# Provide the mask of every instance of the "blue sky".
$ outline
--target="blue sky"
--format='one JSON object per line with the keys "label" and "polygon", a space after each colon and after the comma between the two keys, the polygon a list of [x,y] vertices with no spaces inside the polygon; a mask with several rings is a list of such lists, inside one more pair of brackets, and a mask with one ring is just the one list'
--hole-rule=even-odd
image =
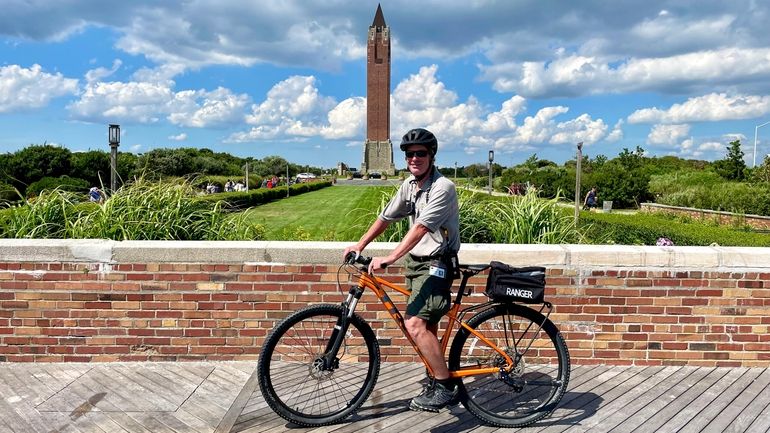
{"label": "blue sky", "polygon": [[[391,138],[396,145],[407,128],[428,127],[440,138],[439,166],[485,162],[489,149],[495,149],[496,161],[506,166],[521,163],[533,154],[561,163],[574,157],[576,142],[583,141],[585,155],[614,157],[625,148],[643,147],[648,154],[712,160],[724,158],[729,141],[740,138],[749,166],[753,164],[755,127],[770,120],[770,2],[741,0],[643,1],[392,0],[380,2],[392,36]],[[0,18],[0,152],[12,152],[31,144],[52,143],[72,150],[107,149],[107,123],[121,124],[121,149],[139,153],[162,147],[202,147],[243,156],[279,155],[296,163],[332,168],[339,162],[360,166],[365,135],[365,39],[378,3],[358,0],[282,1],[189,0],[185,1],[5,0]],[[770,150],[770,124],[758,129],[757,164]],[[396,151],[396,166],[403,169],[403,160]]]}

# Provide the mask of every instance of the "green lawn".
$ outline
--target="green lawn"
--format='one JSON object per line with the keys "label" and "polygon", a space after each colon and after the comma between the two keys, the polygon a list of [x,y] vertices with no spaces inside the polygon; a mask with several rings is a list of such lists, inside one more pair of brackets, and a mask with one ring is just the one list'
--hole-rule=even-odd
{"label": "green lawn", "polygon": [[254,207],[248,211],[248,221],[265,225],[267,240],[304,240],[327,241],[357,241],[373,221],[380,206],[383,192],[390,197],[397,190],[393,187],[359,186],[332,186],[316,191]]}

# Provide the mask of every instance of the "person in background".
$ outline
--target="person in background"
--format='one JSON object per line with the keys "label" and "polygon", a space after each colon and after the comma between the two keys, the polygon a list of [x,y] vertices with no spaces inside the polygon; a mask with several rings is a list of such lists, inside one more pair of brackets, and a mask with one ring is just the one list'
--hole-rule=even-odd
{"label": "person in background", "polygon": [[593,186],[586,196],[584,202],[584,209],[589,210],[598,206],[598,198],[597,187]]}
{"label": "person in background", "polygon": [[104,202],[104,197],[102,192],[96,187],[91,187],[89,191],[89,201],[92,202],[100,203],[100,204]]}

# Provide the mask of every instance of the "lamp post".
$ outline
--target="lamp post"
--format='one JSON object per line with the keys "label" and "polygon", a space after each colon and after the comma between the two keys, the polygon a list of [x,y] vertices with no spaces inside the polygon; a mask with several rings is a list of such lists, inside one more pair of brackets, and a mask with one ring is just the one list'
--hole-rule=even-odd
{"label": "lamp post", "polygon": [[492,170],[492,165],[494,158],[494,151],[490,150],[488,155],[489,163],[489,194],[491,195],[493,190],[492,187],[492,179],[493,175]]}
{"label": "lamp post", "polygon": [[455,184],[457,181],[457,162],[454,162],[454,178]]}
{"label": "lamp post", "polygon": [[753,154],[753,163],[752,167],[753,169],[756,165],[756,153],[757,147],[758,129],[769,124],[770,124],[770,121],[768,121],[764,123],[755,127],[754,145]]}
{"label": "lamp post", "polygon": [[249,162],[247,159],[245,166],[245,171],[246,177],[245,182],[246,192],[250,191],[249,190]]}
{"label": "lamp post", "polygon": [[575,199],[574,220],[576,226],[577,226],[579,214],[580,204],[580,197],[581,175],[582,151],[583,142],[579,142],[577,145],[576,175]]}
{"label": "lamp post", "polygon": [[116,124],[110,124],[108,128],[108,139],[111,150],[110,159],[110,165],[111,169],[110,178],[110,183],[111,193],[115,192],[117,185],[117,150],[120,143],[120,126]]}

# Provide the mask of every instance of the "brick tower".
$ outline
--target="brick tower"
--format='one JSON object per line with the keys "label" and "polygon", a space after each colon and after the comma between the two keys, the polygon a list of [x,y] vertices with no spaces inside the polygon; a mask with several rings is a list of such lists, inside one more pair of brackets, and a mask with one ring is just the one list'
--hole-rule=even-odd
{"label": "brick tower", "polygon": [[367,134],[364,149],[362,171],[366,173],[377,171],[384,174],[395,175],[392,144],[390,140],[390,64],[390,33],[389,28],[386,24],[379,4],[372,24],[369,28],[367,40]]}

